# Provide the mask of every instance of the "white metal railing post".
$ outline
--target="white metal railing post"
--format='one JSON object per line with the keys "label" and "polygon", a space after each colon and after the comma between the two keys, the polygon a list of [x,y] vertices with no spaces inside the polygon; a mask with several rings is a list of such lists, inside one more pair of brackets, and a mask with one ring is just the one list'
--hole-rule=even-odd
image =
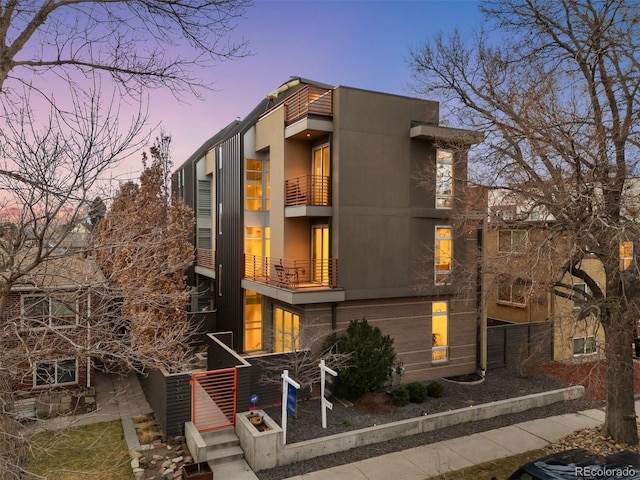
{"label": "white metal railing post", "polygon": [[285,369],[281,376],[283,380],[283,384],[282,405],[282,419],[283,441],[283,445],[286,445],[287,421],[287,417],[288,413],[287,411],[288,395],[289,385],[293,386],[296,390],[300,388],[301,385],[288,376],[288,370]]}
{"label": "white metal railing post", "polygon": [[330,401],[325,398],[325,390],[326,372],[335,377],[339,374],[335,371],[325,365],[325,360],[321,359],[319,366],[321,373],[321,404],[322,424],[322,428],[327,428],[327,414],[326,412],[327,408],[331,410],[333,409],[333,405]]}

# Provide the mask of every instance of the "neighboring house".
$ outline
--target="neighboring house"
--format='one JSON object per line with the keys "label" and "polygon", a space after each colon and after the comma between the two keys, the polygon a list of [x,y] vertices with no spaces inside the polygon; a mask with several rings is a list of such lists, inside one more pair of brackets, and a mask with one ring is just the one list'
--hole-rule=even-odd
{"label": "neighboring house", "polygon": [[104,283],[104,278],[93,260],[80,254],[74,254],[44,261],[12,287],[0,322],[3,331],[0,335],[0,344],[6,354],[15,360],[14,388],[20,391],[48,389],[54,387],[81,388],[93,386],[93,372],[90,361],[87,357],[87,347],[92,340],[90,323],[91,309],[99,305],[95,289]]}
{"label": "neighboring house", "polygon": [[190,276],[195,293],[191,311],[216,311],[216,332],[231,332],[231,348],[247,357],[304,348],[304,331],[327,332],[344,329],[351,320],[364,318],[394,338],[398,361],[404,364],[407,382],[475,372],[478,355],[478,325],[477,284],[456,285],[457,266],[467,261],[469,238],[459,233],[452,212],[464,199],[467,149],[482,139],[482,134],[439,126],[439,106],[437,102],[340,86],[334,87],[296,78],[269,94],[245,119],[234,121],[199,148],[174,174],[174,192],[196,211],[195,241],[198,260]]}
{"label": "neighboring house", "polygon": [[[602,351],[604,344],[604,333],[595,315],[579,318],[580,309],[574,300],[551,293],[549,282],[560,280],[558,271],[567,257],[569,245],[563,244],[563,237],[553,230],[554,219],[539,208],[533,207],[520,197],[503,189],[496,188],[487,190],[488,220],[485,224],[483,254],[483,268],[484,308],[490,326],[498,324],[539,324],[546,321],[551,328],[544,330],[551,333],[543,338],[534,339],[549,349],[554,360],[561,361],[582,358],[591,358]],[[601,262],[594,257],[587,257],[580,265],[603,289],[605,285],[605,277]],[[580,279],[567,274],[561,279],[562,283],[587,291],[587,285]],[[570,297],[571,292],[565,288],[564,292]],[[541,349],[539,344],[533,351]]]}

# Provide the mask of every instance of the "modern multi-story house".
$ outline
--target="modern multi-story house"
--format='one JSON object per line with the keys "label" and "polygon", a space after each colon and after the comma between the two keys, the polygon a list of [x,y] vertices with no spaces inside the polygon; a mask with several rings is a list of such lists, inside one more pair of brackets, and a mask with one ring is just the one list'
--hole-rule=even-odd
{"label": "modern multi-story house", "polygon": [[440,126],[438,102],[340,86],[334,87],[295,77],[265,97],[245,119],[234,121],[202,145],[174,174],[174,192],[195,209],[197,262],[190,277],[196,290],[192,311],[215,311],[215,331],[232,333],[231,348],[247,357],[304,348],[308,332],[327,333],[345,328],[351,320],[364,318],[394,338],[398,360],[404,364],[407,380],[432,378],[473,372],[477,369],[478,347],[477,284],[456,285],[457,267],[467,261],[467,244],[476,239],[457,227],[453,213],[464,196],[466,180],[466,151],[483,137],[479,133]]}

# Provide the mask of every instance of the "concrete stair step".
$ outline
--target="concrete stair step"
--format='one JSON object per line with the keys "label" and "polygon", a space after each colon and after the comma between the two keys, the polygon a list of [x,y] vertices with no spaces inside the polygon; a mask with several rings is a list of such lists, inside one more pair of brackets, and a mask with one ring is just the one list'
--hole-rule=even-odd
{"label": "concrete stair step", "polygon": [[241,447],[237,446],[233,446],[231,447],[220,448],[210,449],[208,447],[206,454],[206,461],[214,465],[244,459],[244,453]]}
{"label": "concrete stair step", "polygon": [[202,432],[202,437],[206,444],[209,449],[213,449],[229,447],[239,445],[239,440],[234,431],[232,430],[227,430],[223,431]]}

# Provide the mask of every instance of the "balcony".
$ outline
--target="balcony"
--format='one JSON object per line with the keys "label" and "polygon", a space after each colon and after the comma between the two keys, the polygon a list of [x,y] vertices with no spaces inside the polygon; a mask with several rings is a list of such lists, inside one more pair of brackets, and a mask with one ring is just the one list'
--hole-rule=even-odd
{"label": "balcony", "polygon": [[211,278],[215,278],[215,251],[210,249],[196,248],[196,272],[207,276]]}
{"label": "balcony", "polygon": [[330,176],[303,175],[285,181],[285,217],[318,216],[326,217],[332,215],[330,191]]}
{"label": "balcony", "polygon": [[337,288],[337,259],[329,259],[323,260],[313,259],[297,260],[258,256],[245,254],[245,272],[244,277],[250,280],[289,289],[312,288],[322,287]]}
{"label": "balcony", "polygon": [[314,303],[337,302],[345,300],[345,291],[337,287],[338,275],[338,264],[337,259],[318,260],[311,259],[297,260],[258,256],[245,254],[243,288],[252,290],[269,297],[277,299],[293,305]]}
{"label": "balcony", "polygon": [[333,91],[324,87],[320,87],[312,85],[307,85],[284,101],[285,109],[285,138],[290,138],[311,140],[334,130],[332,121],[333,109]]}

